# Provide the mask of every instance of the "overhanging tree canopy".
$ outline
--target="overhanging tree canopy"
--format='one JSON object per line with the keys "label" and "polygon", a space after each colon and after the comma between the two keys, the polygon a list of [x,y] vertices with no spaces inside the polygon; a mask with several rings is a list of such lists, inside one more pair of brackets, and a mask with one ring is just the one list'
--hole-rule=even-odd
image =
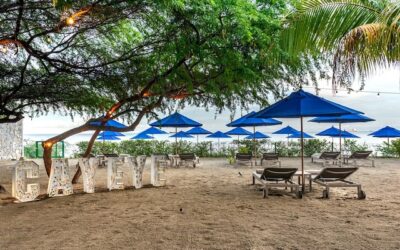
{"label": "overhanging tree canopy", "polygon": [[[25,113],[36,115],[51,109],[73,115],[77,112],[92,117],[87,123],[48,140],[43,144],[46,169],[51,166],[50,155],[52,144],[74,134],[94,129],[93,142],[100,130],[123,131],[133,130],[145,115],[152,115],[154,111],[171,110],[176,104],[233,109],[256,103],[267,105],[267,94],[279,95],[287,83],[296,84],[304,82],[304,75],[313,74],[314,66],[307,60],[285,60],[289,57],[279,46],[282,16],[287,10],[283,0],[271,2],[264,1],[234,0],[152,1],[99,1],[55,1],[57,8],[47,1],[28,2],[16,1],[0,5],[0,19],[3,24],[0,28],[0,43],[4,51],[0,56],[0,67],[7,70],[1,72],[0,121],[4,122],[22,119]],[[89,123],[95,119],[104,123],[113,118],[124,118],[129,125],[125,128],[117,128]]]}

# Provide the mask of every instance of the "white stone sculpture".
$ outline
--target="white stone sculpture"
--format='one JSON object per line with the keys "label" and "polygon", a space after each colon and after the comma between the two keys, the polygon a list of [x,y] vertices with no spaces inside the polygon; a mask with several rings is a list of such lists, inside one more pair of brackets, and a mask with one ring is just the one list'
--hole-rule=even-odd
{"label": "white stone sculpture", "polygon": [[0,160],[5,160],[18,159],[23,156],[23,123],[24,122],[20,121],[15,123],[10,123],[0,124]]}
{"label": "white stone sculpture", "polygon": [[84,192],[89,193],[94,193],[95,191],[95,175],[97,167],[99,164],[99,160],[95,158],[80,158],[79,161],[79,165],[81,169],[82,173],[83,184],[83,188]]}
{"label": "white stone sculpture", "polygon": [[132,180],[133,186],[137,189],[142,188],[143,184],[143,172],[145,165],[146,160],[146,156],[144,155],[136,157],[130,157],[128,158],[128,162],[130,166],[132,169]]}
{"label": "white stone sculpture", "polygon": [[49,197],[60,196],[64,196],[68,195],[73,194],[73,189],[70,177],[69,168],[67,159],[53,159],[53,161],[49,180],[48,189],[48,193]]}
{"label": "white stone sculpture", "polygon": [[120,158],[116,157],[108,157],[107,160],[107,187],[110,191],[114,189],[124,189],[123,178],[123,169],[122,171],[123,162]]}
{"label": "white stone sculpture", "polygon": [[168,160],[166,155],[152,155],[151,158],[151,184],[154,186],[164,186],[166,183],[165,173],[165,169],[167,165],[167,160]]}
{"label": "white stone sculpture", "polygon": [[16,198],[21,202],[27,202],[32,201],[36,199],[40,193],[40,183],[27,183],[33,179],[39,179],[39,165],[32,161],[28,161],[20,160],[15,165],[13,170],[12,181],[12,196]]}

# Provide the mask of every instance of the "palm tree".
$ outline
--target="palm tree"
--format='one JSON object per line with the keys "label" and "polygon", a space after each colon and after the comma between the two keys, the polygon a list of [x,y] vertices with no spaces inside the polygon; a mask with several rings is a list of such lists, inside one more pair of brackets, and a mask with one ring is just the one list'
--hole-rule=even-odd
{"label": "palm tree", "polygon": [[289,15],[287,27],[283,33],[282,44],[291,55],[331,53],[333,57],[333,81],[334,85],[348,81],[358,73],[363,77],[372,73],[379,67],[398,66],[400,61],[400,2],[387,0],[372,1],[366,0],[301,0],[293,13]]}

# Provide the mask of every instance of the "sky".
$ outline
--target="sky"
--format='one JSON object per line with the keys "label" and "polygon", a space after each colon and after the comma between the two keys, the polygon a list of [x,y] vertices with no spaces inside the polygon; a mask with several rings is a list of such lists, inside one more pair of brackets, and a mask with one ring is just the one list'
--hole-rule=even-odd
{"label": "sky", "polygon": [[[367,79],[364,90],[376,92],[394,92],[399,94],[378,93],[353,92],[349,94],[344,89],[340,91],[334,96],[329,88],[331,88],[331,82],[325,81],[319,83],[319,87],[323,89],[318,93],[322,97],[360,111],[364,112],[367,116],[375,119],[375,122],[351,124],[344,125],[344,129],[354,132],[364,134],[371,132],[387,125],[395,127],[400,129],[400,69],[388,69],[381,70]],[[80,125],[85,121],[81,118],[75,117],[73,122],[70,117],[66,117],[58,115],[50,114],[45,116],[30,119],[28,118],[24,119],[24,134],[25,138],[37,138],[39,134],[45,137],[54,134],[58,134]],[[210,109],[207,113],[203,108],[193,107],[186,107],[185,109],[177,111],[203,124],[203,127],[214,132],[218,130],[225,132],[229,129],[224,125],[230,122],[230,111],[225,111],[221,114],[215,115],[215,110]],[[284,122],[282,126],[263,127],[256,130],[263,132],[270,133],[288,125],[299,129],[300,124],[299,119],[278,119]],[[318,124],[305,122],[305,131],[314,134],[330,126],[329,124]],[[137,128],[137,133],[147,128],[148,121],[144,119]],[[360,83],[357,79],[353,85],[353,89],[359,89]],[[307,91],[315,94],[315,89],[311,88],[303,88]],[[250,111],[256,111],[261,108],[254,105]],[[240,110],[236,112],[235,119],[241,116]],[[243,109],[242,114],[248,113]],[[160,118],[165,117],[161,113]],[[275,100],[270,100],[271,104]]]}

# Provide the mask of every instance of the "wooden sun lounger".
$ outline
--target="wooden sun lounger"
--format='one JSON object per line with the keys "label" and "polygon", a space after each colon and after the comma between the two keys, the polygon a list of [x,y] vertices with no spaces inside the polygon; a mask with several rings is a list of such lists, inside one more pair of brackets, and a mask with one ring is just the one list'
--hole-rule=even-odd
{"label": "wooden sun lounger", "polygon": [[356,166],[358,161],[370,161],[373,168],[375,165],[374,159],[369,158],[369,157],[372,152],[373,151],[357,151],[353,153],[350,156],[344,157],[344,162],[345,164],[349,164],[350,161],[352,161],[353,165]]}
{"label": "wooden sun lounger", "polygon": [[358,184],[351,181],[346,180],[349,176],[358,170],[356,167],[352,168],[348,168],[328,167],[321,170],[322,171],[312,180],[316,183],[325,187],[325,190],[323,190],[323,198],[329,198],[329,194],[330,188],[335,187],[357,187],[358,199],[366,199],[366,194],[361,188],[361,184]]}
{"label": "wooden sun lounger", "polygon": [[236,153],[236,163],[239,164],[245,164],[250,163],[251,166],[253,166],[253,157],[251,153]]}
{"label": "wooden sun lounger", "polygon": [[314,163],[322,163],[323,166],[332,162],[333,165],[337,164],[339,156],[340,156],[340,152],[324,152],[322,153],[316,153],[311,156],[311,162]]}
{"label": "wooden sun lounger", "polygon": [[302,198],[302,193],[300,190],[300,185],[293,182],[292,179],[294,175],[297,171],[297,168],[266,168],[261,171],[257,171],[253,172],[252,181],[253,179],[253,185],[255,184],[255,180],[259,181],[263,186],[263,197],[268,199],[268,192],[269,188],[275,187],[279,187],[290,188],[291,192],[295,191],[296,198]]}
{"label": "wooden sun lounger", "polygon": [[197,163],[198,165],[199,163],[199,157],[198,157],[193,153],[181,153],[183,154],[179,154],[179,166],[183,166],[183,165],[187,166],[188,164],[194,167],[192,168],[195,168]]}
{"label": "wooden sun lounger", "polygon": [[261,167],[263,164],[263,162],[274,164],[277,164],[280,168],[281,166],[281,161],[279,159],[279,155],[276,153],[263,153],[260,163]]}

